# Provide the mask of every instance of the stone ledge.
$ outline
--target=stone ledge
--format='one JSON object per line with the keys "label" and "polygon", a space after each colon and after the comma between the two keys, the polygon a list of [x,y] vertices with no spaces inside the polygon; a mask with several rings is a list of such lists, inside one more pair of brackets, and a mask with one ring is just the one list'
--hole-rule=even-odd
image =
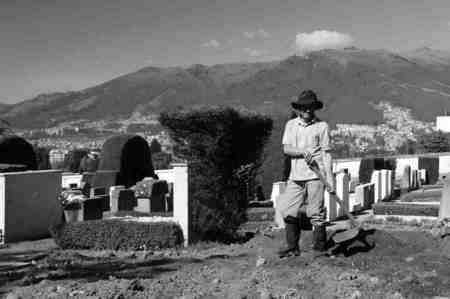
{"label": "stone ledge", "polygon": [[427,216],[438,217],[439,211],[439,205],[431,204],[416,204],[385,202],[381,202],[373,205],[373,211],[374,215],[400,215],[423,216]]}

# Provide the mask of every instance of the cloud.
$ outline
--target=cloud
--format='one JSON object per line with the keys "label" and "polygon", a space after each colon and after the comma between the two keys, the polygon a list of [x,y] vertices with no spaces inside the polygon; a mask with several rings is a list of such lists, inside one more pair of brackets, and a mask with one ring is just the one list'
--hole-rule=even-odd
{"label": "cloud", "polygon": [[265,30],[260,28],[261,29],[259,29],[255,31],[247,31],[243,32],[244,37],[248,38],[249,39],[253,39],[257,38],[266,39],[271,37],[271,34],[266,31]]}
{"label": "cloud", "polygon": [[245,53],[252,57],[260,57],[265,55],[269,53],[268,52],[267,50],[262,50],[247,48],[245,48],[243,49]]}
{"label": "cloud", "polygon": [[216,40],[214,39],[211,40],[202,44],[203,47],[214,48],[219,48],[221,44]]}
{"label": "cloud", "polygon": [[324,49],[340,49],[351,46],[355,40],[351,36],[347,34],[334,31],[321,30],[317,30],[310,33],[299,33],[296,35],[295,46],[297,50],[301,53],[306,53],[312,51]]}

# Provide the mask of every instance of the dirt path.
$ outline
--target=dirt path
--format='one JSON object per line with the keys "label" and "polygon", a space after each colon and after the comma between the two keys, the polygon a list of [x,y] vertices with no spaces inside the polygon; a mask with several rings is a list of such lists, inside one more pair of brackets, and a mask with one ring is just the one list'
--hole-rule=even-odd
{"label": "dirt path", "polygon": [[[203,243],[186,249],[149,252],[75,251],[62,251],[51,247],[47,250],[30,248],[31,252],[0,249],[0,261],[12,256],[25,264],[14,270],[0,267],[0,284],[4,295],[11,293],[9,298],[202,298],[431,298],[435,296],[450,296],[450,259],[443,252],[450,249],[444,242],[432,238],[430,234],[416,231],[384,231],[376,230],[367,235],[367,242],[376,246],[371,249],[359,242],[352,243],[346,250],[347,257],[342,253],[334,257],[324,257],[314,258],[310,250],[304,250],[302,256],[283,259],[278,259],[274,253],[283,241],[283,232],[274,232],[271,236],[257,235],[246,243],[228,245]],[[307,249],[311,237],[309,231],[302,236],[303,249]]]}

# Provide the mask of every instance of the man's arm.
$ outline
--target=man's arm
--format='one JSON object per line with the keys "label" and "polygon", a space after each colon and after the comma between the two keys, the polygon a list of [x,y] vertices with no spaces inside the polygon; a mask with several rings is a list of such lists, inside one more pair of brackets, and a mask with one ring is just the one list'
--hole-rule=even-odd
{"label": "man's arm", "polygon": [[283,150],[285,154],[293,158],[305,158],[305,156],[312,155],[310,156],[315,156],[320,153],[320,147],[311,150],[311,149],[295,147],[291,145],[285,144],[283,146]]}

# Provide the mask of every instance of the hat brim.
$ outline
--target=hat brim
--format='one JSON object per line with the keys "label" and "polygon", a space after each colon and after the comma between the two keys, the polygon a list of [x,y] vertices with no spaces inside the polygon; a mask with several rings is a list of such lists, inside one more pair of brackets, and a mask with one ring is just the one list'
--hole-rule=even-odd
{"label": "hat brim", "polygon": [[292,102],[291,104],[294,109],[298,110],[304,108],[312,108],[316,110],[322,109],[323,107],[323,102],[322,102],[318,100],[308,104],[300,104],[296,102]]}

